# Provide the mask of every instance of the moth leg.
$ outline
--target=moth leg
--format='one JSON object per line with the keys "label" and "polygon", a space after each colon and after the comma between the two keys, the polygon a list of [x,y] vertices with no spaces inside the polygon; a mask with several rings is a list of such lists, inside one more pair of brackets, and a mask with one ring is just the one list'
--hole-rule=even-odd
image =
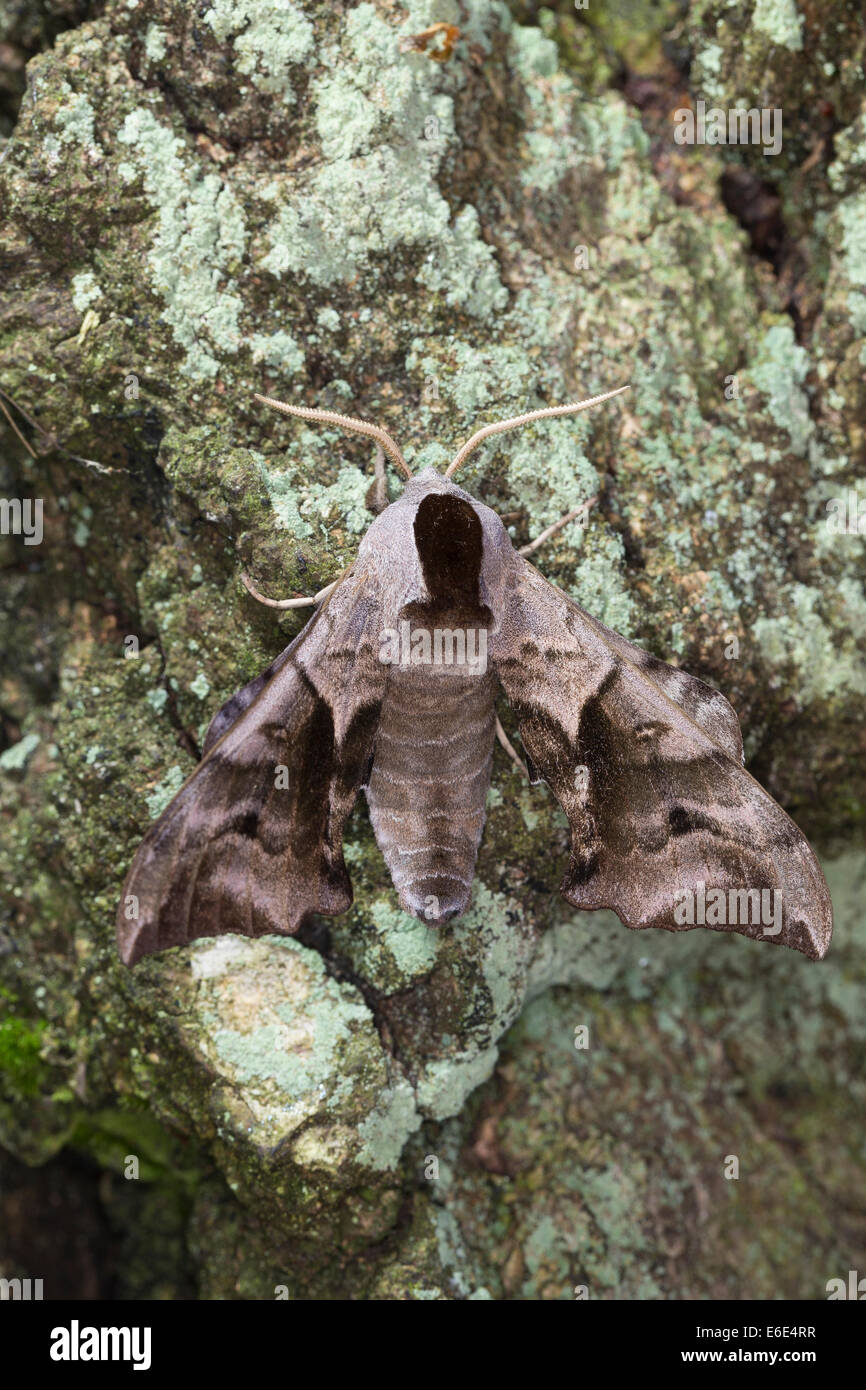
{"label": "moth leg", "polygon": [[241,579],[248,592],[258,601],[267,606],[278,609],[292,609],[318,605],[333,591],[339,581],[335,580],[312,597],[303,597],[294,599],[274,600],[261,595],[255,588],[246,573],[242,572]]}
{"label": "moth leg", "polygon": [[587,513],[598,500],[597,496],[594,496],[570,511],[544,530],[535,540],[517,550],[518,555],[527,556],[533,553],[555,534],[566,525],[575,520],[579,515]]}
{"label": "moth leg", "polygon": [[20,442],[31,456],[35,459],[38,457],[32,447],[20,431],[15,421],[4,403],[3,399],[0,399],[0,409]]}
{"label": "moth leg", "polygon": [[374,482],[368,490],[365,500],[369,509],[376,515],[382,512],[389,504],[386,479],[384,449],[377,440],[374,465]]}
{"label": "moth leg", "polygon": [[23,446],[35,460],[39,456],[21,432],[7,407],[6,402],[15,409],[39,434],[47,447],[54,448],[64,456],[89,467],[102,474],[111,474],[117,472],[127,472],[128,470],[111,468],[92,460],[75,455],[60,447],[53,436],[4,390],[0,389],[0,409]]}
{"label": "moth leg", "polygon": [[521,773],[526,777],[527,781],[531,781],[530,773],[526,765],[521,759],[510,741],[497,715],[495,721],[495,728],[496,736],[505,751]]}

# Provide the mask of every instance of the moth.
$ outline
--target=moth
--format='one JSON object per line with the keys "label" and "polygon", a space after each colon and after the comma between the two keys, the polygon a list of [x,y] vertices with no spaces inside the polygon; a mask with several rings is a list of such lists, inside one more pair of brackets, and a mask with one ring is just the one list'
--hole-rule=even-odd
{"label": "moth", "polygon": [[294,934],[315,914],[338,915],[353,901],[341,843],[348,816],[363,789],[375,835],[404,911],[434,927],[461,916],[469,904],[498,729],[495,701],[501,689],[515,715],[531,781],[546,783],[568,819],[572,848],[559,892],[577,909],[611,908],[629,928],[677,931],[706,926],[793,947],[814,960],[826,954],[833,924],[830,897],[817,859],[799,828],[745,769],[739,719],[723,695],[689,674],[665,664],[604,625],[544,578],[512,543],[500,516],[451,481],[456,470],[485,438],[536,419],[576,412],[620,393],[611,391],[582,402],[546,408],[479,429],[442,474],[431,466],[412,476],[396,443],[382,428],[363,420],[256,397],[288,414],[357,431],[375,441],[407,478],[402,495],[375,517],[347,574],[312,599],[264,600],[279,608],[315,603],[314,617],[272,664],[217,711],[206,735],[201,763],[143,839],[129,872],[116,918],[120,956],[128,966],[148,954],[215,934]]}

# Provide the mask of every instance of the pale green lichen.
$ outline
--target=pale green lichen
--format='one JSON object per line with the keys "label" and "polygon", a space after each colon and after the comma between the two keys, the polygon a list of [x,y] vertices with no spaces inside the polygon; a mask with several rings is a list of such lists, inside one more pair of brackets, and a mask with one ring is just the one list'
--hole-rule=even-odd
{"label": "pale green lichen", "polygon": [[298,506],[301,516],[309,522],[318,521],[321,530],[325,530],[324,521],[338,522],[353,534],[360,536],[370,527],[371,515],[366,500],[372,479],[360,469],[352,465],[345,465],[339,469],[336,481],[328,485],[317,484],[313,475],[295,487],[300,499]]}
{"label": "pale green lichen", "polygon": [[157,819],[182,786],[185,779],[184,770],[176,764],[169,768],[164,776],[147,797],[146,802],[149,814],[152,819]]}
{"label": "pale green lichen", "polygon": [[[337,72],[325,78],[318,84],[316,122],[323,152],[329,160],[346,159],[369,150],[375,133],[385,121],[385,112],[382,105],[370,99],[359,87],[357,78],[348,73]],[[390,102],[394,102],[394,93],[389,93]]]}
{"label": "pale green lichen", "polygon": [[531,534],[536,534],[564,513],[585,503],[598,490],[598,474],[584,453],[580,442],[587,434],[586,425],[566,418],[562,420],[546,420],[519,432],[509,444],[508,481],[526,511]]}
{"label": "pale green lichen", "polygon": [[793,52],[801,50],[803,46],[803,17],[799,12],[795,0],[756,0],[752,21],[754,27],[767,35],[773,42]]}
{"label": "pale green lichen", "polygon": [[268,235],[270,246],[259,265],[277,277],[300,273],[323,288],[351,279],[369,265],[370,257],[404,247],[443,242],[449,235],[450,210],[431,179],[419,178],[418,160],[410,149],[379,146],[365,159],[362,171],[350,160],[340,160],[316,172],[300,200],[282,207]]}
{"label": "pale green lichen", "polygon": [[248,1084],[266,1083],[260,1104],[263,1119],[274,1110],[286,1113],[295,1102],[318,1096],[323,1082],[341,1077],[357,1027],[370,1033],[370,1013],[355,991],[328,978],[321,958],[292,939],[274,938],[269,945],[228,938],[204,944],[194,957],[194,973],[200,981],[211,981],[210,992],[214,1003],[221,998],[226,1002],[218,1014],[224,1025],[230,1019],[235,1026],[216,1027],[211,1040],[216,1054],[238,1079]]}
{"label": "pale green lichen", "polygon": [[284,468],[279,468],[259,455],[254,455],[274,510],[282,524],[298,538],[310,537],[317,531],[326,536],[330,525],[338,525],[354,535],[363,535],[370,525],[371,515],[367,505],[367,494],[374,479],[352,464],[341,464],[334,482],[318,482],[317,478],[334,467],[334,458],[345,445],[345,433],[329,430],[299,430],[286,456]]}
{"label": "pale green lichen", "polygon": [[456,216],[449,235],[441,239],[437,252],[431,252],[418,274],[418,281],[432,290],[443,293],[448,306],[463,308],[476,318],[487,321],[508,302],[508,292],[500,281],[493,251],[481,238],[478,214],[473,207],[467,206]]}
{"label": "pale green lichen", "polygon": [[768,410],[775,423],[789,434],[792,451],[802,455],[814,430],[814,425],[810,418],[808,397],[801,387],[809,371],[809,357],[806,351],[796,343],[793,326],[789,319],[770,328],[759,343],[756,356],[749,372],[756,386],[768,396]]}
{"label": "pale green lichen", "polygon": [[[866,294],[861,287],[866,287],[866,193],[859,193],[840,202],[837,214],[840,222],[844,273],[849,284],[853,287],[847,295],[847,305],[853,331],[860,336],[866,337]],[[866,344],[861,350],[861,360],[866,361]]]}
{"label": "pale green lichen", "polygon": [[[302,1059],[285,1050],[289,1030],[277,1024],[262,1025],[245,1034],[219,1028],[213,1039],[216,1051],[241,1082],[248,1084],[258,1079],[272,1080],[289,1098],[298,1098],[332,1076],[337,1045],[349,1037],[346,1019],[325,1013],[323,1026],[314,1031],[312,1047],[305,1051]],[[287,1025],[293,1021],[294,1006],[286,1006],[284,1012]]]}
{"label": "pale green lichen", "polygon": [[797,685],[804,703],[843,693],[866,695],[866,674],[859,649],[866,627],[866,603],[861,588],[851,583],[846,590],[850,627],[841,634],[830,629],[823,616],[824,598],[821,591],[802,584],[792,584],[789,589],[791,612],[783,616],[758,618],[752,626],[753,637],[767,663],[779,667],[790,664],[795,668]]}
{"label": "pale green lichen", "polygon": [[554,41],[543,36],[537,28],[529,26],[512,25],[510,36],[509,58],[514,70],[523,78],[531,102],[537,90],[536,78],[546,79],[555,76],[559,63],[557,47]]}
{"label": "pale green lichen", "polygon": [[708,42],[700,47],[694,59],[691,76],[692,89],[702,94],[708,102],[715,104],[723,101],[725,96],[725,87],[721,79],[723,50],[718,43]]}
{"label": "pale green lichen", "polygon": [[521,1006],[528,968],[534,949],[534,937],[521,920],[515,905],[503,894],[491,891],[482,882],[476,882],[471,905],[455,927],[455,939],[466,947],[471,939],[471,954],[479,958],[492,1012],[489,1025],[490,1037],[498,1038],[518,1014]]}
{"label": "pale green lichen", "polygon": [[[603,93],[594,101],[581,100],[570,75],[559,70],[555,45],[540,37],[536,29],[514,26],[509,42],[509,57],[526,79],[525,94],[530,117],[524,139],[529,156],[519,174],[525,188],[542,193],[550,192],[568,172],[603,157],[609,176],[614,180],[635,153],[646,154],[649,142],[639,123],[623,101],[612,93]],[[616,186],[610,199],[611,212],[620,211],[623,219],[641,211],[641,199],[618,196]],[[651,180],[639,180],[644,194],[643,215],[647,214],[658,201]],[[641,220],[629,222],[628,234],[631,241]],[[532,80],[533,75],[544,80]]]}
{"label": "pale green lichen", "polygon": [[311,537],[314,529],[300,514],[295,472],[284,472],[270,466],[262,455],[254,451],[250,451],[260,471],[275,516],[280,524],[299,540]]}
{"label": "pale green lichen", "polygon": [[92,271],[86,270],[75,275],[71,281],[72,298],[74,306],[78,312],[84,314],[89,307],[103,297],[103,293]]}
{"label": "pale green lichen", "polygon": [[77,144],[83,146],[89,153],[98,153],[94,125],[96,113],[88,98],[83,94],[74,92],[66,82],[62,82],[59,87],[59,91],[65,102],[59,107],[55,115],[55,122],[60,130],[60,141],[66,144]]}
{"label": "pale green lichen", "polygon": [[526,990],[527,1001],[533,999],[554,985],[581,983],[593,989],[608,989],[617,977],[644,949],[639,939],[629,932],[612,912],[604,911],[590,913],[570,911],[563,900],[558,909],[562,919],[540,938],[527,975]]}
{"label": "pale green lichen", "polygon": [[25,768],[30,758],[40,743],[40,736],[35,733],[27,733],[0,754],[0,770],[7,771],[19,771]]}
{"label": "pale green lichen", "polygon": [[339,314],[331,306],[326,306],[317,311],[316,320],[318,326],[329,332],[335,332],[339,329],[341,321]]}
{"label": "pale green lichen", "polygon": [[293,99],[291,73],[312,51],[314,38],[313,27],[300,8],[285,0],[215,0],[204,14],[204,20],[221,43],[230,40],[238,72],[249,77],[259,91],[279,96],[285,104]]}
{"label": "pale green lichen", "polygon": [[506,304],[507,291],[500,282],[493,252],[481,236],[477,213],[470,205],[458,210],[455,219],[435,180],[446,149],[455,141],[452,98],[436,89],[435,64],[414,61],[399,50],[397,34],[368,3],[349,11],[342,38],[351,56],[334,49],[322,52],[326,71],[313,86],[317,127],[326,163],[311,175],[299,196],[294,180],[284,195],[276,181],[270,186],[273,200],[281,204],[269,231],[260,266],[276,277],[301,273],[314,283],[326,287],[363,273],[378,277],[377,259],[401,248],[426,248],[426,256],[418,271],[419,282],[442,293],[447,304],[461,307],[476,318],[487,320]]}
{"label": "pale green lichen", "polygon": [[381,940],[401,974],[407,980],[425,974],[432,968],[437,958],[438,944],[436,932],[426,924],[392,907],[386,901],[377,901],[371,906],[370,914]]}
{"label": "pale green lichen", "polygon": [[479,1286],[477,1276],[473,1268],[473,1261],[468,1252],[458,1224],[452,1212],[438,1205],[435,1214],[438,1252],[441,1265],[448,1273],[449,1280],[458,1296],[469,1300],[484,1301],[491,1297],[485,1286]]}
{"label": "pale green lichen", "polygon": [[438,1120],[457,1113],[468,1095],[491,1073],[496,1061],[498,1040],[519,1013],[523,1002],[528,969],[534,947],[532,933],[508,898],[487,888],[482,881],[475,881],[471,906],[454,927],[454,948],[464,963],[461,973],[467,993],[465,1009],[479,1020],[464,1031],[463,1045],[447,1058],[431,1060],[424,1065],[417,1083],[418,1106],[425,1113]]}
{"label": "pale green lichen", "polygon": [[407,1139],[421,1126],[422,1117],[417,1111],[412,1087],[404,1079],[400,1079],[383,1091],[376,1105],[357,1129],[362,1142],[358,1157],[360,1162],[376,1172],[396,1169]]}
{"label": "pale green lichen", "polygon": [[203,174],[183,158],[184,142],[142,106],[127,116],[117,138],[134,152],[136,172],[142,176],[146,192],[160,215],[148,258],[156,291],[166,300],[164,315],[178,344],[185,350],[184,374],[200,379],[216,376],[220,368],[219,354],[236,354],[241,344],[239,320],[243,304],[228,272],[243,254],[246,236],[244,214],[230,188],[214,173]]}
{"label": "pale green lichen", "polygon": [[249,341],[255,363],[262,362],[288,375],[295,375],[301,372],[305,361],[305,354],[293,336],[282,329],[270,334],[256,333],[250,336]]}
{"label": "pale green lichen", "polygon": [[203,671],[200,671],[192,682],[190,682],[189,689],[200,699],[205,699],[210,692],[210,683]]}
{"label": "pale green lichen", "polygon": [[469,1095],[492,1075],[498,1056],[498,1049],[494,1044],[483,1051],[460,1053],[445,1060],[430,1061],[419,1079],[416,1090],[418,1105],[422,1112],[431,1119],[442,1120],[459,1113]]}
{"label": "pale green lichen", "polygon": [[596,617],[626,637],[637,636],[636,606],[633,597],[623,582],[624,550],[621,536],[609,532],[601,535],[593,534],[591,548],[585,547],[587,553],[581,552],[574,570],[574,577],[569,587],[572,597]]}
{"label": "pale green lichen", "polygon": [[144,46],[147,57],[153,63],[160,63],[166,55],[168,43],[168,34],[166,30],[152,21],[148,26],[145,36]]}

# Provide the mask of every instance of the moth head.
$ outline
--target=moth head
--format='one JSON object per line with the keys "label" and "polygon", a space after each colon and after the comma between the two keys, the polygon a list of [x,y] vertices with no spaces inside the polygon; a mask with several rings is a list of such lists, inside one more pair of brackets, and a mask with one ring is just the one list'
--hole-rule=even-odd
{"label": "moth head", "polygon": [[624,386],[583,401],[539,409],[482,427],[463,444],[443,473],[429,465],[413,476],[396,442],[385,430],[371,422],[329,411],[288,404],[259,394],[254,398],[290,415],[347,429],[375,440],[406,478],[402,498],[381,512],[362,540],[359,553],[379,550],[385,573],[393,564],[392,556],[413,555],[413,564],[394,581],[401,586],[405,602],[430,606],[465,607],[478,613],[497,611],[505,578],[507,556],[513,548],[499,516],[451,481],[453,474],[485,439],[540,419],[576,413],[630,389]]}

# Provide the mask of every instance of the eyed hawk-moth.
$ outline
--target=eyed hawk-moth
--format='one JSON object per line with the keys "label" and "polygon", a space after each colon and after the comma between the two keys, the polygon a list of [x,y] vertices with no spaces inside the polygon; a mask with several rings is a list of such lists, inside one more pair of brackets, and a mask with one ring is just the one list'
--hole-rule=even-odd
{"label": "eyed hawk-moth", "polygon": [[559,890],[576,909],[611,908],[630,929],[686,930],[701,924],[792,947],[817,960],[825,954],[832,930],[832,908],[822,872],[806,838],[773,798],[745,771],[739,721],[723,695],[689,674],[663,663],[601,623],[548,581],[515,549],[500,516],[451,481],[452,474],[481,439],[532,419],[576,411],[617,394],[615,390],[578,404],[550,407],[478,430],[443,474],[430,466],[412,476],[392,436],[366,421],[260,398],[293,416],[339,424],[373,438],[409,478],[400,497],[375,517],[347,574],[322,593],[311,621],[267,669],[225,703],[210,723],[200,764],[145,836],[128,874],[117,916],[119,954],[128,966],[150,953],[212,935],[295,934],[314,914],[337,915],[353,902],[341,841],[358,792],[364,790],[375,835],[403,909],[434,927],[460,916],[469,904],[492,767],[500,688],[515,714],[531,780],[546,782],[569,821],[572,853]]}

